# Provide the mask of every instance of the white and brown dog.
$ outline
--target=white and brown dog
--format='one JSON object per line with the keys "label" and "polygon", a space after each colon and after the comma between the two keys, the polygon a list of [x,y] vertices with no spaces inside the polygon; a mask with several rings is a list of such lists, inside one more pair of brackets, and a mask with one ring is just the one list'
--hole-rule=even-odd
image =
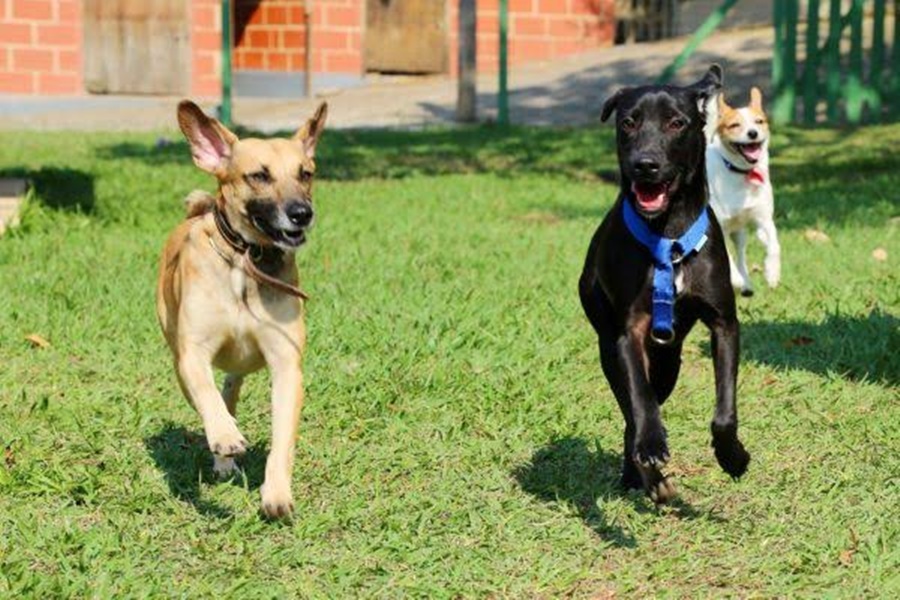
{"label": "white and brown dog", "polygon": [[[235,134],[187,100],[178,104],[178,121],[197,167],[217,177],[218,195],[195,192],[188,196],[188,218],[170,234],[162,255],[157,288],[157,315],[174,359],[176,372],[184,395],[200,415],[217,474],[226,476],[236,469],[234,458],[245,452],[246,442],[235,421],[236,405],[244,376],[268,365],[272,375],[271,444],[261,491],[263,512],[270,517],[284,517],[293,511],[291,480],[297,428],[304,395],[301,363],[305,340],[305,326],[294,253],[303,242],[313,219],[312,188],[315,149],[326,120],[326,104],[320,106],[313,117],[290,139],[239,139]],[[215,386],[213,366],[226,372],[222,393]]]}
{"label": "white and brown dog", "polygon": [[723,95],[718,95],[717,112],[717,125],[706,151],[706,166],[711,205],[723,229],[733,242],[734,248],[730,256],[732,285],[745,296],[753,295],[753,290],[746,262],[747,229],[752,223],[756,228],[757,236],[765,247],[764,278],[770,287],[777,286],[781,277],[780,247],[773,217],[774,207],[773,190],[769,173],[769,130],[760,90],[754,86],[750,93],[750,105],[734,109],[726,103]]}

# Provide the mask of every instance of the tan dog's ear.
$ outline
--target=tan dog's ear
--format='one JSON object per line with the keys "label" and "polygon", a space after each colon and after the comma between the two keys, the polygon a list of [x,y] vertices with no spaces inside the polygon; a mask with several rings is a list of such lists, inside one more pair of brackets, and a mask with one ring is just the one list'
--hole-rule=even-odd
{"label": "tan dog's ear", "polygon": [[304,150],[308,157],[313,158],[318,141],[324,128],[327,117],[327,111],[328,107],[326,102],[322,102],[319,106],[314,114],[297,132],[292,139],[301,143]]}
{"label": "tan dog's ear", "polygon": [[763,100],[761,90],[755,86],[750,89],[750,107],[753,109],[761,112],[763,109]]}
{"label": "tan dog's ear", "polygon": [[184,100],[178,104],[177,115],[179,125],[190,146],[192,156],[195,164],[201,169],[216,175],[225,165],[231,154],[231,148],[238,140],[237,136],[229,130],[217,120],[208,116],[195,104],[188,100]]}

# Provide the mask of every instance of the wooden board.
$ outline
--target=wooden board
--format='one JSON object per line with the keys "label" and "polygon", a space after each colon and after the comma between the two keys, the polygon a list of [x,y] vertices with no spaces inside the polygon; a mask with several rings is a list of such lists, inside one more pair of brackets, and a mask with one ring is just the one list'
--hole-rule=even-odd
{"label": "wooden board", "polygon": [[88,91],[95,93],[121,93],[177,95],[186,93],[188,89],[190,66],[190,47],[188,14],[189,2],[185,0],[84,0],[84,54],[85,84]]}
{"label": "wooden board", "polygon": [[448,36],[446,3],[438,0],[367,0],[367,11],[365,39],[365,69],[371,71],[405,73],[444,73],[448,67]]}

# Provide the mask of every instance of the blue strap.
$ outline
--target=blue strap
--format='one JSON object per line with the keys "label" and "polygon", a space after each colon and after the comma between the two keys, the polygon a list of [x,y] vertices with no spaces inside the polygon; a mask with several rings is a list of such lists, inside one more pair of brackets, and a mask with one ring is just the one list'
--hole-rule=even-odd
{"label": "blue strap", "polygon": [[654,266],[652,298],[652,337],[661,342],[671,342],[674,338],[674,306],[675,302],[674,265],[700,250],[707,241],[706,233],[709,225],[708,210],[704,209],[696,220],[681,237],[675,240],[657,235],[637,213],[628,198],[624,198],[622,204],[624,222],[629,231],[652,255]]}

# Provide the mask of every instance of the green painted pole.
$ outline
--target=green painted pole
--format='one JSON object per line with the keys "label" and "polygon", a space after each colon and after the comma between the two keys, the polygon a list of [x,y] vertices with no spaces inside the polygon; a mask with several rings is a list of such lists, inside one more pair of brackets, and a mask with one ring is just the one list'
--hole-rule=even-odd
{"label": "green painted pole", "polygon": [[838,100],[840,89],[841,68],[840,63],[840,39],[842,27],[841,20],[841,0],[831,0],[829,16],[829,32],[826,59],[827,82],[826,86],[827,108],[827,119],[830,124],[835,125],[840,118]]}
{"label": "green painted pole", "polygon": [[886,0],[875,0],[873,13],[872,32],[872,47],[869,79],[872,94],[871,107],[872,115],[876,121],[880,121],[882,116],[882,97],[884,93],[884,75],[885,43],[884,37]]}
{"label": "green painted pole", "polygon": [[785,15],[783,7],[777,2],[773,2],[773,20],[774,36],[772,66],[773,117],[776,118],[775,107],[780,105],[780,99],[784,91],[784,72],[785,52],[784,43]]}
{"label": "green painted pole", "polygon": [[891,100],[891,110],[893,114],[900,114],[900,82],[900,16],[900,0],[894,0],[894,30],[892,52],[890,96]]}
{"label": "green painted pole", "polygon": [[804,121],[810,125],[816,123],[816,112],[818,97],[818,65],[819,61],[818,42],[819,8],[819,0],[808,0],[806,43],[806,57],[804,67]]}
{"label": "green painted pole", "polygon": [[776,123],[787,123],[794,120],[797,88],[796,71],[798,0],[787,0],[783,2],[773,2],[776,27],[775,35],[776,51],[773,56],[773,82],[775,90],[775,96],[773,108],[773,118]]}
{"label": "green painted pole", "polygon": [[721,23],[731,8],[736,4],[738,0],[727,0],[711,12],[703,23],[697,29],[684,48],[679,54],[665,69],[657,80],[657,83],[662,84],[669,82],[678,70],[682,68],[687,62],[690,57],[702,43]]}
{"label": "green painted pole", "polygon": [[222,0],[221,6],[222,18],[222,36],[221,45],[222,71],[221,75],[222,83],[222,94],[219,119],[225,126],[230,126],[232,122],[232,64],[231,60],[232,56],[232,25],[231,0]]}
{"label": "green painted pole", "polygon": [[851,42],[849,66],[849,75],[846,90],[846,109],[848,122],[855,124],[861,122],[863,107],[863,64],[862,41],[863,0],[853,0],[850,8],[851,14]]}
{"label": "green painted pole", "polygon": [[508,26],[508,0],[500,0],[499,9],[499,80],[498,103],[498,124],[505,126],[509,124],[508,74],[508,42],[507,38]]}

